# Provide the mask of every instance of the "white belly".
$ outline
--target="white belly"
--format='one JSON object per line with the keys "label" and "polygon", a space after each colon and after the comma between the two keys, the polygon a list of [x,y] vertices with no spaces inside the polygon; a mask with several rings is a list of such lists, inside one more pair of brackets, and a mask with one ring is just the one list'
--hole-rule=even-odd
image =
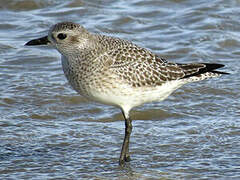
{"label": "white belly", "polygon": [[121,88],[121,93],[119,92],[110,93],[91,90],[90,95],[91,93],[91,97],[90,99],[106,104],[117,106],[123,108],[123,109],[128,107],[130,109],[137,106],[147,103],[155,101],[161,101],[165,99],[174,91],[181,86],[186,83],[186,82],[179,80],[174,81],[168,82],[161,86],[151,87],[129,87],[131,86]]}

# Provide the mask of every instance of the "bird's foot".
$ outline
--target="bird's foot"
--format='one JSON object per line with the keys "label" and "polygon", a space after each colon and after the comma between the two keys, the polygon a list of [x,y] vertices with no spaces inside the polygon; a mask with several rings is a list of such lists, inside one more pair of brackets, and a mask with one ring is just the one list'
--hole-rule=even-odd
{"label": "bird's foot", "polygon": [[126,162],[130,162],[131,160],[130,155],[125,155],[124,158],[120,158],[119,161],[119,165],[123,167],[123,165],[124,167]]}
{"label": "bird's foot", "polygon": [[127,162],[130,162],[131,160],[130,155],[127,154],[124,159],[126,163]]}

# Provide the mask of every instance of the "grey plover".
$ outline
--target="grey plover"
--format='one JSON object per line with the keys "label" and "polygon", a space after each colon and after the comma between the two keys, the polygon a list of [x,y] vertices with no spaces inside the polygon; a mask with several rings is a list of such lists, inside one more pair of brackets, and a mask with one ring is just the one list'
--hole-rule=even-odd
{"label": "grey plover", "polygon": [[87,98],[94,101],[119,107],[122,111],[123,116],[125,120],[125,135],[118,164],[123,165],[130,160],[129,145],[130,135],[132,131],[132,121],[129,115],[130,110],[135,107],[143,104],[155,101],[161,101],[168,97],[172,92],[186,83],[198,81],[219,76],[227,73],[215,70],[224,66],[220,64],[198,63],[184,64],[169,62],[148,50],[126,40],[109,36],[91,33],[79,24],[68,22],[63,22],[55,25],[51,28],[47,36],[32,40],[26,43],[27,46],[40,45],[51,45],[57,49],[62,55],[61,61],[64,73],[70,84],[78,93]]}

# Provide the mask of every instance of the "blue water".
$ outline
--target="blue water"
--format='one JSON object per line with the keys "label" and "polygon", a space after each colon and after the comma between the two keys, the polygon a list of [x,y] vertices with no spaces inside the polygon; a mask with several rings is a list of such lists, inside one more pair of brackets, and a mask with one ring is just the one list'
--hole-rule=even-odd
{"label": "blue water", "polygon": [[[240,0],[215,0],[211,1],[203,0],[198,1],[190,0],[169,1],[157,0],[145,1],[141,0],[125,1],[92,1],[74,0],[70,1],[24,0],[13,0],[0,3],[0,83],[0,179],[149,179],[240,179],[240,105],[239,101],[240,97],[239,69],[240,65],[240,34]],[[88,101],[72,90],[62,72],[59,53],[55,50],[47,47],[35,47],[31,48],[23,46],[27,41],[47,34],[49,28],[54,24],[63,21],[72,21],[81,24],[90,31],[122,38],[132,41],[140,46],[145,47],[171,61],[182,63],[198,62],[219,63],[227,65],[222,69],[231,75],[187,85],[178,90],[163,102],[156,102],[134,109],[131,113],[134,128],[131,138],[131,150],[132,162],[125,168],[118,167],[118,160],[124,133],[124,122],[120,110],[110,106],[103,105]]]}

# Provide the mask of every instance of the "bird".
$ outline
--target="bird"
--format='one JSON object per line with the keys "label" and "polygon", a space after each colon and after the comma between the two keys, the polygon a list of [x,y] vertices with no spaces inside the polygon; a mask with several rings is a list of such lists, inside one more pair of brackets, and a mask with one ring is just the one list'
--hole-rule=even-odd
{"label": "bird", "polygon": [[168,61],[147,49],[139,46],[132,42],[119,38],[91,32],[79,24],[71,22],[59,22],[51,27],[47,35],[39,38],[28,41],[25,46],[48,45],[53,47],[58,50],[61,55],[61,59],[63,71],[68,81],[74,90],[84,97],[92,101],[114,106],[121,109],[125,123],[125,133],[119,159],[119,165],[124,166],[131,160],[129,151],[130,137],[132,130],[132,119],[129,112],[135,107],[156,101],[162,101],[168,97],[171,93],[185,84],[223,75],[229,73],[216,70],[225,66],[223,64],[213,63],[177,63]]}

